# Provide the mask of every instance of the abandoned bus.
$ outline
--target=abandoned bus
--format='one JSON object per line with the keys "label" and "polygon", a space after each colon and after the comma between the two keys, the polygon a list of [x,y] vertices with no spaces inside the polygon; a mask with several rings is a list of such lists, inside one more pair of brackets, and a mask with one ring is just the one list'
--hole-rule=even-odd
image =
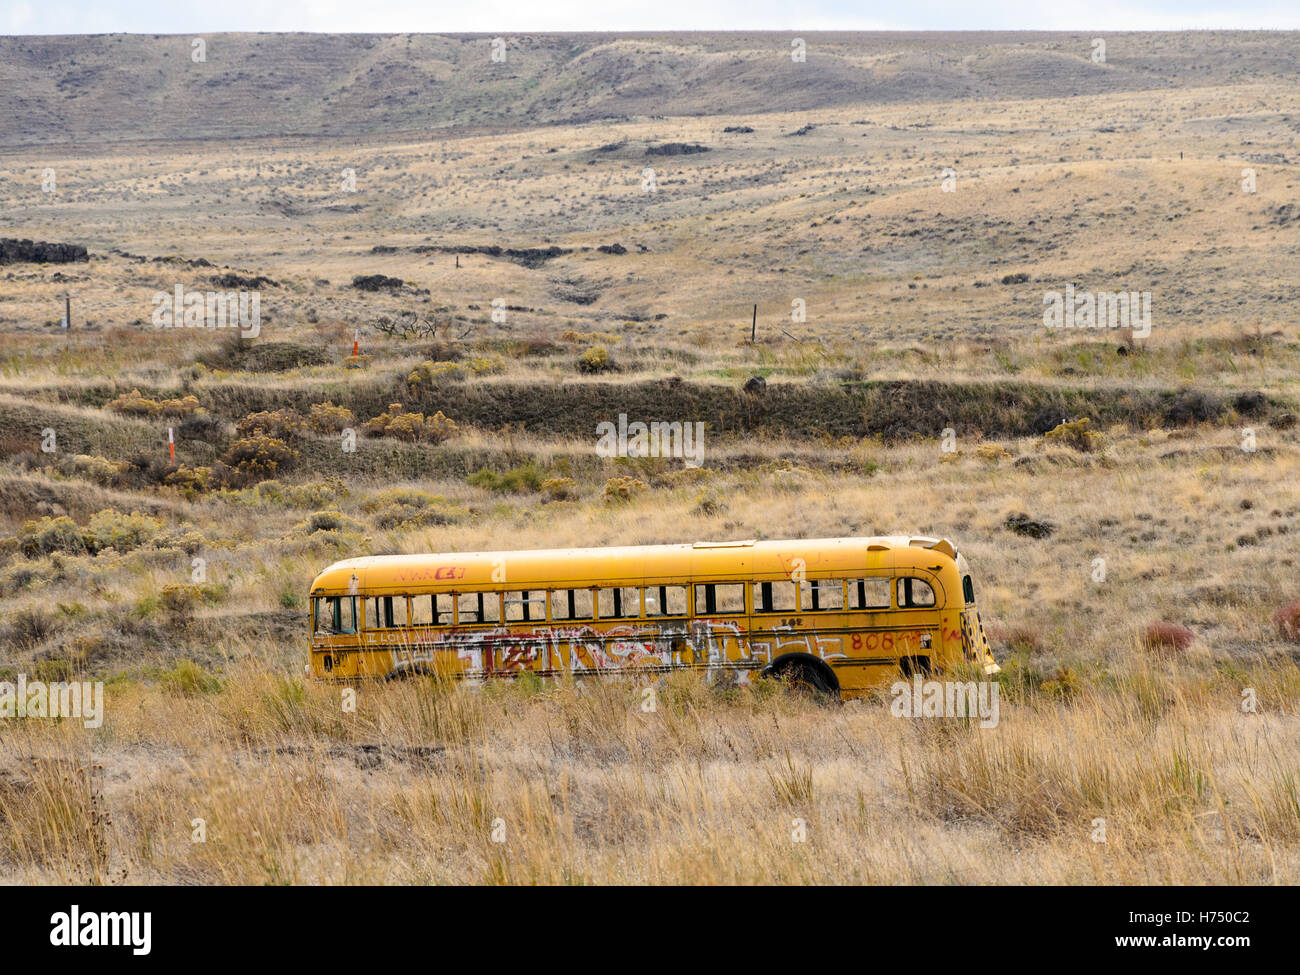
{"label": "abandoned bus", "polygon": [[938,673],[966,663],[989,675],[998,672],[980,621],[967,563],[950,540],[925,537],[883,537],[780,541],[742,541],[632,547],[364,557],[337,562],[316,576],[310,594],[310,675],[324,680],[425,675],[477,680],[532,672],[540,676],[651,673],[696,668],[713,681],[745,683],[755,674],[781,677],[816,691],[850,698],[913,673]]}

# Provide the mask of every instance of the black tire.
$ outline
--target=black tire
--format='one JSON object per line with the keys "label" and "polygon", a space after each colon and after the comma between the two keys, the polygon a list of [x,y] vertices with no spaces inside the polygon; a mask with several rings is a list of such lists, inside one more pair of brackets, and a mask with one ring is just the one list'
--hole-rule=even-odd
{"label": "black tire", "polygon": [[781,665],[772,671],[771,676],[780,681],[794,694],[819,702],[826,702],[836,697],[836,691],[819,668],[809,662],[793,661]]}

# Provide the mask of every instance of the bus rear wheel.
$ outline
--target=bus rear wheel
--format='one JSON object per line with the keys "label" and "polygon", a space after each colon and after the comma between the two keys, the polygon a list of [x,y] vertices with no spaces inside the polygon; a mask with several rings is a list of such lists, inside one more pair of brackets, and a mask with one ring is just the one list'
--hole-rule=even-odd
{"label": "bus rear wheel", "polygon": [[796,660],[778,664],[768,675],[781,682],[793,693],[801,697],[820,702],[827,702],[836,696],[836,688],[819,667],[809,662]]}

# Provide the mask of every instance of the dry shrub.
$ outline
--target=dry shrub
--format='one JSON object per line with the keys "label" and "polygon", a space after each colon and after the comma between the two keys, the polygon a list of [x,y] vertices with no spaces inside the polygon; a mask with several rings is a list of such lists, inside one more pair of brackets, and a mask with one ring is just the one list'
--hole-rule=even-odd
{"label": "dry shrub", "polygon": [[298,452],[282,439],[257,434],[236,440],[222,457],[222,463],[225,467],[222,478],[228,486],[241,487],[250,486],[260,481],[274,478],[280,472],[291,465],[299,456]]}
{"label": "dry shrub", "polygon": [[168,486],[177,488],[189,501],[215,487],[212,468],[208,467],[192,467],[181,466],[166,476],[163,483]]}
{"label": "dry shrub", "polygon": [[602,346],[592,346],[580,355],[576,364],[579,371],[588,374],[596,374],[605,372],[613,369],[613,362],[606,348]]}
{"label": "dry shrub", "polygon": [[70,517],[62,516],[53,518],[46,516],[39,519],[25,522],[18,534],[19,548],[25,556],[32,557],[58,551],[69,552],[80,552],[86,549],[79,526]]}
{"label": "dry shrub", "polygon": [[18,545],[23,554],[29,557],[56,552],[96,554],[110,548],[120,552],[128,552],[153,540],[163,528],[160,521],[136,511],[126,514],[113,509],[104,509],[92,515],[86,527],[82,529],[68,516],[48,517],[26,522],[18,534]]}
{"label": "dry shrub", "polygon": [[388,489],[367,499],[361,506],[362,511],[372,516],[375,526],[381,529],[451,524],[463,516],[463,511],[449,505],[444,497],[413,489]]}
{"label": "dry shrub", "polygon": [[347,428],[352,428],[356,426],[356,420],[352,411],[345,407],[328,402],[312,404],[308,423],[313,430],[319,433],[338,433]]}
{"label": "dry shrub", "polygon": [[198,586],[190,584],[169,584],[162,587],[159,602],[171,625],[182,627],[187,626],[193,619],[197,610],[203,601],[203,595]]}
{"label": "dry shrub", "polygon": [[1168,621],[1158,621],[1147,626],[1143,632],[1141,639],[1143,647],[1149,651],[1160,653],[1180,653],[1186,650],[1195,639],[1195,634],[1189,629],[1179,624]]}
{"label": "dry shrub", "polygon": [[576,482],[572,478],[560,476],[546,479],[542,482],[541,489],[547,496],[548,500],[554,501],[573,500],[577,498]]}
{"label": "dry shrub", "polygon": [[406,378],[414,393],[422,386],[435,385],[442,382],[458,382],[468,378],[468,371],[465,367],[454,361],[424,361],[415,366]]}
{"label": "dry shrub", "polygon": [[153,400],[143,397],[138,389],[133,389],[130,393],[121,395],[104,405],[106,409],[126,415],[153,418],[162,417],[178,419],[191,416],[202,411],[197,397],[189,395],[179,399]]}
{"label": "dry shrub", "polygon": [[1037,654],[1043,650],[1043,643],[1039,631],[1027,625],[1006,625],[993,620],[984,624],[986,636],[995,647],[1001,647],[1028,654]]}
{"label": "dry shrub", "polygon": [[1099,446],[1102,439],[1101,435],[1089,429],[1090,419],[1085,417],[1078,420],[1063,422],[1045,434],[1044,443],[1058,443],[1072,448],[1081,452],[1091,452]]}
{"label": "dry shrub", "polygon": [[423,413],[403,412],[402,403],[392,403],[386,412],[366,422],[363,429],[369,436],[388,437],[409,442],[427,442],[437,444],[443,443],[458,434],[459,429],[456,423],[448,418],[440,411],[427,419]]}
{"label": "dry shrub", "polygon": [[125,461],[113,461],[101,456],[83,455],[75,455],[60,463],[60,470],[71,475],[83,477],[101,486],[121,488],[128,486],[131,464]]}
{"label": "dry shrub", "polygon": [[1292,642],[1300,642],[1300,600],[1279,608],[1273,615],[1272,620],[1277,627],[1282,639]]}
{"label": "dry shrub", "polygon": [[607,504],[627,502],[646,491],[649,487],[646,483],[633,476],[617,476],[609,479],[604,487],[604,499]]}
{"label": "dry shrub", "polygon": [[359,534],[364,531],[364,526],[345,515],[337,507],[315,512],[295,527],[295,531],[300,534],[310,535],[320,532],[330,532]]}
{"label": "dry shrub", "polygon": [[309,421],[292,408],[284,408],[273,412],[265,411],[248,414],[236,424],[236,435],[241,438],[266,437],[288,442],[300,439],[309,429]]}

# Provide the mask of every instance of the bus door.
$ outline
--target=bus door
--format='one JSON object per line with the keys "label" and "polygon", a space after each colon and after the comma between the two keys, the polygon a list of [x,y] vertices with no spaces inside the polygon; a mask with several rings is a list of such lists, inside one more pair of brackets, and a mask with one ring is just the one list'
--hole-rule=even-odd
{"label": "bus door", "polygon": [[927,674],[935,670],[941,657],[942,639],[942,619],[940,610],[943,594],[938,581],[926,573],[897,575],[895,582],[895,601],[896,611],[893,615],[896,621],[895,644],[904,674],[920,673]]}

